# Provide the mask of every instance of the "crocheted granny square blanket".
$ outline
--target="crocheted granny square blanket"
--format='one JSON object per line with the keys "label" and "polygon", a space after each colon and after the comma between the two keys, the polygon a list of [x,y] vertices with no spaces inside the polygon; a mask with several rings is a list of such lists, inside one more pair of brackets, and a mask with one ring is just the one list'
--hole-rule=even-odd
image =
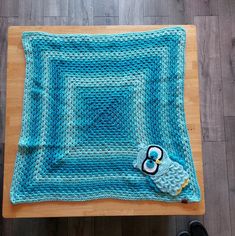
{"label": "crocheted granny square blanket", "polygon": [[180,201],[184,199],[193,202],[200,201],[200,191],[196,177],[185,119],[184,106],[184,59],[186,35],[185,30],[181,26],[150,31],[116,34],[51,34],[43,32],[24,32],[22,38],[26,61],[26,74],[24,92],[22,126],[10,195],[12,204],[27,202],[46,201],[83,201],[104,198],[112,198],[128,200]]}

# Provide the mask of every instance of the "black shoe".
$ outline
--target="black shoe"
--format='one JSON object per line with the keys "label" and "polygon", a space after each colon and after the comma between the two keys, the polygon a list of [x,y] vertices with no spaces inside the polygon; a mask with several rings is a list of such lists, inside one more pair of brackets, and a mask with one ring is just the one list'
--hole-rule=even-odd
{"label": "black shoe", "polygon": [[206,229],[202,224],[200,221],[196,220],[192,221],[189,224],[189,229],[191,236],[208,236],[208,233]]}
{"label": "black shoe", "polygon": [[176,236],[190,236],[189,232],[187,231],[183,231],[181,232]]}

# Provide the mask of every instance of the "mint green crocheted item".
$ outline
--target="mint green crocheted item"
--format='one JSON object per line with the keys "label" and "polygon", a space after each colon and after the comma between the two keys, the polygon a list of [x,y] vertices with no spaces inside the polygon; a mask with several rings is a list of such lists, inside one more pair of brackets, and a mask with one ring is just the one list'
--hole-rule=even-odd
{"label": "mint green crocheted item", "polygon": [[[13,204],[17,203],[43,201],[83,201],[102,198],[113,198],[133,200],[179,201],[186,199],[192,202],[200,201],[200,192],[196,177],[185,119],[184,108],[184,66],[185,32],[181,26],[152,31],[105,35],[65,34],[52,34],[41,32],[23,32],[23,39],[26,61],[26,76],[25,81],[22,126],[10,196]],[[141,146],[146,147],[152,144],[157,144],[166,150],[170,158],[168,161],[173,167],[159,179],[152,179],[133,166],[133,162],[137,157]],[[174,194],[174,184],[168,189],[165,184],[182,173],[181,165],[189,177],[189,183],[178,196]],[[155,168],[151,163],[146,163],[147,168]]]}
{"label": "mint green crocheted item", "polygon": [[165,193],[169,193],[170,195],[175,196],[181,192],[183,188],[187,186],[189,179],[189,175],[178,162],[172,161],[165,150],[161,147],[157,145],[152,145],[145,147],[141,148],[137,156],[137,158],[134,162],[134,167],[138,169],[150,179],[156,186],[159,190]]}

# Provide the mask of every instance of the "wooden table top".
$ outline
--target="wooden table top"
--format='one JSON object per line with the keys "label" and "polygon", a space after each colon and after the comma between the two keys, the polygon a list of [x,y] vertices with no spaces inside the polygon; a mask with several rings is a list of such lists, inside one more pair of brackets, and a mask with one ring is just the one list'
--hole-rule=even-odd
{"label": "wooden table top", "polygon": [[186,30],[187,39],[186,44],[185,86],[185,109],[187,122],[193,154],[194,162],[201,191],[202,199],[200,203],[170,203],[150,201],[128,201],[111,199],[95,200],[84,202],[48,202],[12,205],[10,201],[9,194],[18,143],[19,136],[21,128],[21,121],[22,103],[25,73],[25,63],[24,52],[22,47],[21,36],[22,32],[27,31],[44,31],[54,33],[90,33],[94,34],[103,33],[118,33],[125,32],[144,31],[162,28],[168,26],[160,25],[150,25],[146,26],[13,26],[9,28],[8,35],[7,92],[6,117],[5,147],[4,168],[3,208],[3,216],[7,218],[26,217],[52,217],[75,216],[100,216],[131,215],[202,215],[205,211],[202,161],[201,144],[201,129],[200,122],[199,99],[198,69],[196,35],[196,28],[192,25],[183,26]]}

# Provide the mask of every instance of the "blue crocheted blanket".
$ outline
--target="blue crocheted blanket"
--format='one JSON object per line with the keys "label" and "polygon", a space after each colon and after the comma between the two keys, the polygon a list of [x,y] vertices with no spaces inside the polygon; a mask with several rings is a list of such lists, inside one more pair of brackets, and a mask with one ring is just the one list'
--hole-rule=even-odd
{"label": "blue crocheted blanket", "polygon": [[17,203],[43,201],[83,201],[104,198],[112,198],[130,200],[180,201],[185,199],[190,202],[196,202],[200,200],[200,192],[193,163],[189,139],[186,126],[184,108],[184,69],[185,31],[181,26],[150,31],[107,35],[71,34],[52,34],[41,32],[23,32],[23,44],[26,60],[26,75],[25,82],[22,127],[10,196],[12,203]]}

